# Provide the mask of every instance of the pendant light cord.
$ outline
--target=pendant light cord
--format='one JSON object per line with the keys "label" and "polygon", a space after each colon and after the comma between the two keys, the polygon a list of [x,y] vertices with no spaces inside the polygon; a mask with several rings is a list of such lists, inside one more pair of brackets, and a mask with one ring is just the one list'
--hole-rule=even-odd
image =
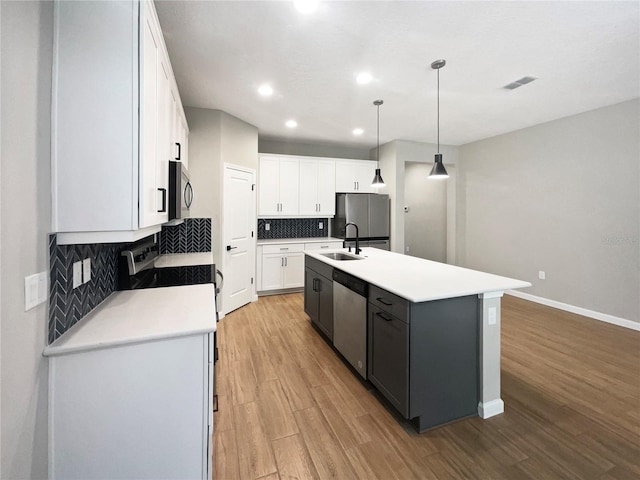
{"label": "pendant light cord", "polygon": [[441,153],[439,151],[439,76],[440,68],[438,68],[437,71],[437,153]]}
{"label": "pendant light cord", "polygon": [[380,120],[379,111],[380,105],[377,105],[377,153],[376,157],[377,161],[377,168],[379,168],[379,132]]}

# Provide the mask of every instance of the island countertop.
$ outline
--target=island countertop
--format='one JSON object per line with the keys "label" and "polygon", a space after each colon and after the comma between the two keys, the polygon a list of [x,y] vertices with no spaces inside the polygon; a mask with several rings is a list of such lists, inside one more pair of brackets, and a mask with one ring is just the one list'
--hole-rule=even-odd
{"label": "island countertop", "polygon": [[[451,265],[373,248],[363,248],[359,256],[364,259],[343,261],[333,260],[316,252],[304,252],[307,255],[397,295],[414,303],[493,292],[502,292],[506,290],[529,287],[531,283],[523,281]],[[345,249],[332,250],[332,252],[345,252]]]}
{"label": "island countertop", "polygon": [[194,285],[134,290],[116,292],[45,349],[43,353],[47,357],[79,351],[112,347],[114,346],[216,331],[214,288],[213,284]]}

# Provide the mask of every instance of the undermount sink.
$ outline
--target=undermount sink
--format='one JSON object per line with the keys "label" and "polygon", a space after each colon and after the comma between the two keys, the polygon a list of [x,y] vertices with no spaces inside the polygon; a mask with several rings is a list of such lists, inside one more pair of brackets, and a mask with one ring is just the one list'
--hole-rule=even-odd
{"label": "undermount sink", "polygon": [[333,260],[341,261],[348,260],[361,260],[364,258],[357,256],[341,252],[333,252],[331,253],[324,253],[320,255],[322,255]]}

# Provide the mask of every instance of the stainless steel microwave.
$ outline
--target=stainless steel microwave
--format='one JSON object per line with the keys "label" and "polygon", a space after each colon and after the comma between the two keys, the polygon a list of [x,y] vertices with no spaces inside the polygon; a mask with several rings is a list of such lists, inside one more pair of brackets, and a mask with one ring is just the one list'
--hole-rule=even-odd
{"label": "stainless steel microwave", "polygon": [[194,198],[194,193],[192,185],[189,179],[188,173],[181,161],[169,161],[169,221],[182,218],[186,218],[190,216],[189,210]]}

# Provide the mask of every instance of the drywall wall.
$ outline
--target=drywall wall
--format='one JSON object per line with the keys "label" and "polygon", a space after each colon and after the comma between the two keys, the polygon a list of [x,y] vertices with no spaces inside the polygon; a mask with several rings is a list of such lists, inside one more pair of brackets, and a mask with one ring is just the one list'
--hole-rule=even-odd
{"label": "drywall wall", "polygon": [[[434,144],[396,140],[380,146],[380,162],[381,174],[387,186],[379,192],[389,194],[391,201],[391,250],[400,253],[405,253],[405,217],[403,209],[405,202],[405,163],[410,162],[424,162],[431,166],[438,147]],[[455,164],[458,158],[458,147],[440,145],[442,156],[451,177],[446,181],[447,213],[446,259],[448,263],[455,263],[456,213],[456,192],[457,178]],[[371,153],[375,155],[375,148]]]}
{"label": "drywall wall", "polygon": [[2,450],[0,477],[4,479],[39,479],[47,477],[47,405],[48,361],[41,355],[46,344],[47,322],[47,305],[43,304],[24,312],[24,276],[48,270],[48,233],[50,226],[50,158],[51,68],[53,33],[53,2],[20,2],[2,2],[1,19],[1,120],[2,130],[0,203],[2,210],[1,252],[1,352],[2,357],[0,379],[2,384],[1,437]]}
{"label": "drywall wall", "polygon": [[371,157],[370,149],[362,147],[354,147],[326,144],[318,144],[302,143],[260,138],[258,147],[259,153],[268,153],[294,155],[335,158],[358,159],[368,160],[376,157]]}
{"label": "drywall wall", "polygon": [[405,240],[405,253],[409,255],[440,262],[446,262],[447,220],[446,216],[447,208],[447,181],[428,179],[432,167],[432,163],[410,162],[405,162],[405,186],[404,205],[408,211],[404,212]]}
{"label": "drywall wall", "polygon": [[[258,170],[258,132],[257,128],[222,111],[187,107],[185,111],[189,128],[189,172],[194,191],[194,198],[190,213],[191,217],[211,218],[211,237],[214,262],[219,266],[223,266],[223,245],[221,236],[223,180],[224,176],[223,169],[226,163]],[[222,310],[222,297],[219,297],[219,306]]]}
{"label": "drywall wall", "polygon": [[[633,100],[472,143],[460,147],[459,175],[461,188],[458,194],[460,260],[464,266],[529,281],[534,285],[526,293],[640,323],[640,196],[639,166],[640,150],[640,100]],[[538,279],[538,271],[545,271],[546,280]]]}

